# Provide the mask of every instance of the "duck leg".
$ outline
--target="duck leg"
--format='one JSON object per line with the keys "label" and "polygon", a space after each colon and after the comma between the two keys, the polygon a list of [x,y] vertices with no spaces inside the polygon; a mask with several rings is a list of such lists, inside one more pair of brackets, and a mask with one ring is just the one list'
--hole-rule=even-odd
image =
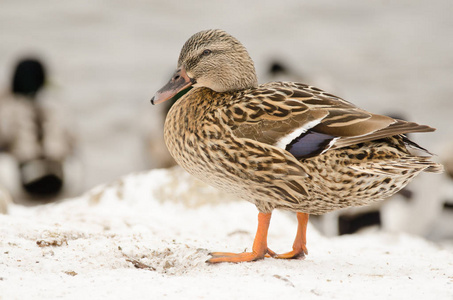
{"label": "duck leg", "polygon": [[283,259],[291,259],[302,258],[308,255],[308,251],[306,247],[306,232],[309,215],[310,214],[297,212],[298,227],[295,240],[293,246],[293,250],[289,252],[282,254],[275,255],[274,258]]}
{"label": "duck leg", "polygon": [[277,255],[267,247],[267,235],[271,217],[271,213],[261,213],[261,211],[258,215],[258,226],[252,249],[252,252],[235,253],[223,252],[215,252],[211,253],[211,258],[207,260],[207,263],[234,262],[245,262],[257,260],[264,258],[267,253],[271,256]]}

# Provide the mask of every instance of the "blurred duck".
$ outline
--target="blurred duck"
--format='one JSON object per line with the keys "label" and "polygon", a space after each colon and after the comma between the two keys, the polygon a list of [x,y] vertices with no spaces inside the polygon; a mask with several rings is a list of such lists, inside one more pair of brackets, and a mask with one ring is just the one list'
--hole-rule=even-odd
{"label": "blurred duck", "polygon": [[19,165],[22,186],[31,196],[50,196],[58,194],[62,189],[64,181],[63,168],[64,161],[72,151],[72,139],[64,125],[64,121],[56,106],[49,100],[43,89],[46,82],[46,71],[42,62],[34,58],[27,58],[18,62],[13,75],[10,93],[0,98],[0,148],[14,156]]}

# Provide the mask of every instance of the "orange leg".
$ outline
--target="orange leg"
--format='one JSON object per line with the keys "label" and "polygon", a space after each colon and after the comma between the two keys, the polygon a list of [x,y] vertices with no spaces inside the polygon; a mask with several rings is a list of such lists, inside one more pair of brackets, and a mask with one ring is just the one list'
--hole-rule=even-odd
{"label": "orange leg", "polygon": [[211,258],[206,262],[210,263],[231,262],[245,262],[258,260],[264,258],[267,253],[271,256],[277,255],[267,247],[267,235],[271,217],[271,213],[261,213],[261,211],[258,215],[258,226],[255,238],[252,249],[252,252],[237,253],[221,252],[217,252],[211,253]]}
{"label": "orange leg", "polygon": [[297,212],[297,216],[298,222],[298,227],[295,240],[293,246],[293,250],[289,252],[283,254],[279,254],[274,256],[275,258],[284,259],[291,259],[302,258],[308,255],[308,251],[306,247],[306,233],[307,225],[309,217],[309,214]]}

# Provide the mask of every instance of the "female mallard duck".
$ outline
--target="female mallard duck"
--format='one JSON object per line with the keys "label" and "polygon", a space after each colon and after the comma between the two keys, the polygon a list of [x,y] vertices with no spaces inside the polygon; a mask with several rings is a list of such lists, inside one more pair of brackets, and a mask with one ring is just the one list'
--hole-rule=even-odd
{"label": "female mallard duck", "polygon": [[[222,30],[207,30],[195,34],[183,45],[178,62],[178,68],[169,82],[157,92],[151,103],[157,104],[176,96],[180,97],[168,113],[165,124],[165,140],[170,153],[180,165],[197,178],[220,189],[227,191],[255,204],[259,210],[257,231],[251,252],[237,253],[216,252],[211,254],[210,263],[251,261],[261,259],[267,254],[276,258],[299,258],[307,255],[306,240],[306,231],[309,214],[320,214],[345,207],[365,205],[391,196],[404,187],[411,179],[422,171],[441,172],[442,166],[429,160],[429,157],[411,155],[406,145],[422,149],[403,135],[408,133],[435,131],[430,127],[367,112],[340,98],[308,85],[290,82],[274,82],[258,85],[253,62],[243,45],[236,39]],[[298,228],[292,251],[284,254],[276,254],[267,247],[267,234],[272,211],[276,208],[297,212]]]}

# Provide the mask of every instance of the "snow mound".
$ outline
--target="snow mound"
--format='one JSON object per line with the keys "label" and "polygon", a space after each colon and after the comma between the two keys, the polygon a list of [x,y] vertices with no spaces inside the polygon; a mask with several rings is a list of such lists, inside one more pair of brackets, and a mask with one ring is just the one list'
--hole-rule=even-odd
{"label": "snow mound", "polygon": [[[178,168],[130,175],[108,185],[100,186],[80,197],[38,207],[9,206],[9,215],[0,215],[1,238],[0,243],[0,299],[29,298],[32,294],[35,299],[63,297],[73,299],[126,298],[194,298],[243,299],[284,297],[309,299],[346,298],[388,299],[421,298],[451,299],[453,295],[453,252],[417,237],[401,234],[376,232],[331,238],[322,237],[311,225],[308,229],[308,246],[310,254],[303,260],[278,260],[270,258],[252,263],[209,265],[205,263],[210,251],[229,251],[240,252],[251,248],[256,226],[256,208],[245,201],[238,201],[193,179]],[[275,211],[269,234],[269,247],[277,252],[289,251],[296,229],[296,220],[293,214]]]}

